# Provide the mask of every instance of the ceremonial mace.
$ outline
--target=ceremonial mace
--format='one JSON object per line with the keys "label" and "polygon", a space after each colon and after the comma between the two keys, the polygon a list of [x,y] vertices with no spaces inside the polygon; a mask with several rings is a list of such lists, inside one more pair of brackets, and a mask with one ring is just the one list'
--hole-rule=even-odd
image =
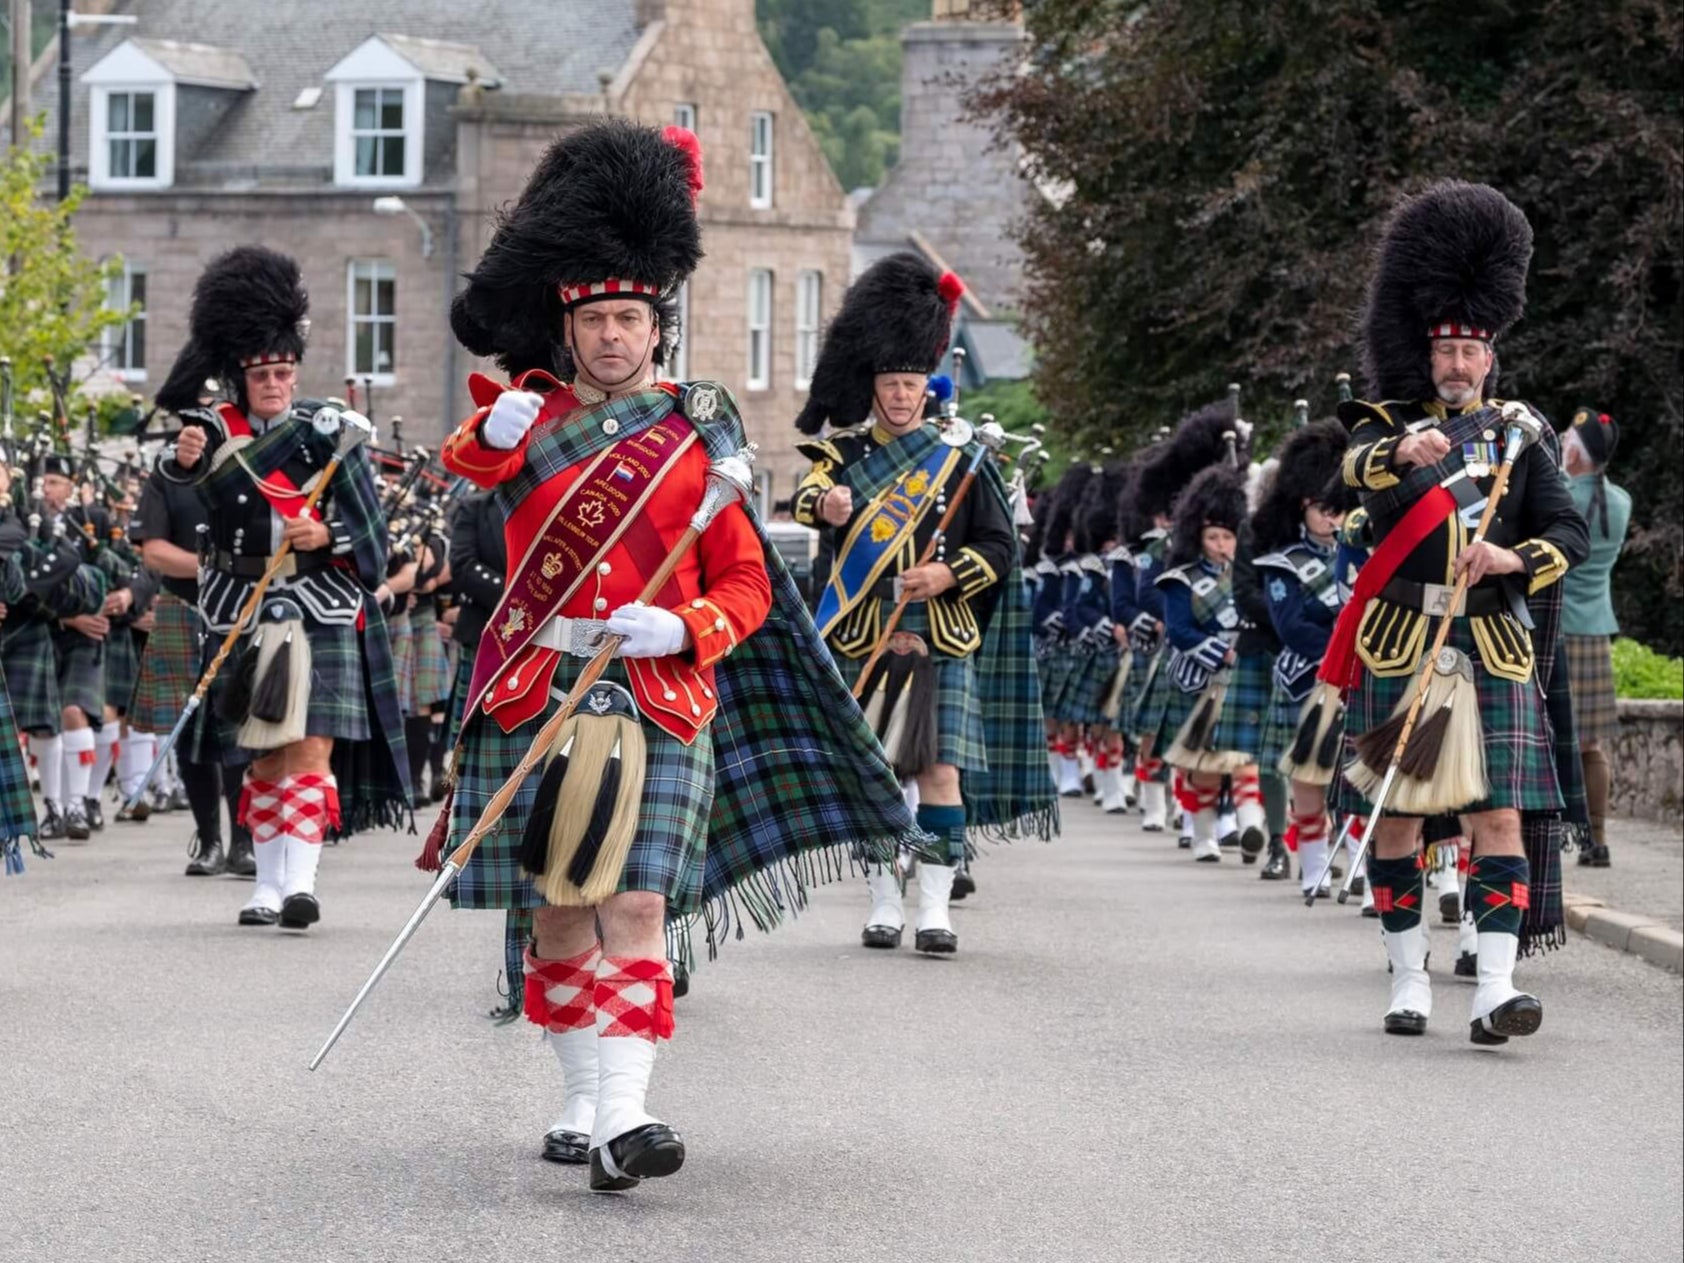
{"label": "ceremonial mace", "polygon": [[[481,842],[495,827],[523,783],[545,757],[559,731],[616,654],[624,637],[609,634],[601,640],[601,648],[582,670],[558,710],[542,727],[525,755],[488,803],[463,842],[446,857],[434,882],[307,1068],[314,1071],[331,1051],[360,1008],[454,878],[464,868]],[[710,463],[704,495],[686,530],[642,590],[637,603],[646,605],[655,600],[681,561],[724,509],[739,501],[746,501],[754,491],[752,464],[759,445],[750,443],[735,454]]]}
{"label": "ceremonial mace", "polygon": [[[1364,828],[1356,855],[1350,864],[1336,899],[1341,906],[1348,901],[1356,870],[1366,858],[1427,695],[1441,653],[1445,648],[1454,618],[1469,585],[1471,571],[1465,568],[1457,579],[1431,645],[1414,686],[1414,693],[1384,776],[1371,803],[1372,810]],[[1541,424],[1522,403],[1507,403],[1501,410],[1506,425],[1505,450],[1470,546],[1483,542],[1506,488],[1514,464],[1526,447],[1537,441],[1541,433]],[[1313,906],[1323,883],[1328,880],[1338,851],[1330,848],[1327,864],[1305,897],[1306,906]]]}
{"label": "ceremonial mace", "polygon": [[[974,437],[977,449],[935,529],[917,561],[918,566],[929,564],[975,480],[980,466],[989,455],[1003,446],[1007,435],[990,417],[986,417],[974,430],[961,419],[952,418],[960,424],[943,430],[941,442],[960,448]],[[911,599],[903,590],[874,648],[861,669],[852,689],[854,699],[859,700],[875,666],[881,659]]]}
{"label": "ceremonial mace", "polygon": [[[219,649],[184,705],[182,712],[167,738],[160,744],[152,765],[124,805],[126,811],[134,808],[165,762],[191,718],[195,714],[249,621],[253,617],[273,579],[292,550],[290,540],[284,540],[272,558],[242,607]],[[356,412],[325,408],[316,412],[313,422],[327,414],[339,424],[339,435],[334,454],[304,500],[298,516],[307,516],[325,492],[335,473],[345,458],[373,434],[368,421]],[[207,461],[211,454],[207,451],[200,458]]]}

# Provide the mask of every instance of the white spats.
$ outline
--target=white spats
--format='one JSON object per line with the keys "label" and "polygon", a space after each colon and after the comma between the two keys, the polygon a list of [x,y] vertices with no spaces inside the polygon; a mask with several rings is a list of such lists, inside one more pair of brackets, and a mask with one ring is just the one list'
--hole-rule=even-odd
{"label": "white spats", "polygon": [[37,765],[42,795],[46,802],[56,808],[63,805],[63,753],[62,736],[42,737],[31,735],[29,739],[29,750]]}
{"label": "white spats", "polygon": [[1426,968],[1427,938],[1424,925],[1418,924],[1407,930],[1394,932],[1382,930],[1382,938],[1392,967],[1389,1006],[1386,1014],[1387,1030],[1410,1027],[1407,1014],[1419,1018],[1419,1029],[1424,1029],[1426,1020],[1431,1016],[1432,999],[1430,981]]}
{"label": "white spats", "polygon": [[1056,775],[1057,790],[1061,796],[1080,796],[1083,792],[1083,778],[1078,760],[1074,757],[1059,755],[1058,760],[1058,769]]}
{"label": "white spats", "polygon": [[80,804],[82,799],[88,797],[96,743],[94,730],[90,728],[67,729],[61,736],[62,746],[63,788],[64,802]]}
{"label": "white spats", "polygon": [[566,1131],[587,1137],[592,1134],[596,1115],[600,1073],[598,1051],[599,1038],[594,1024],[564,1032],[546,1031],[544,1038],[552,1050],[563,1073],[563,1106],[560,1114],[550,1126],[549,1131]]}
{"label": "white spats", "polygon": [[657,1120],[645,1111],[645,1102],[656,1054],[656,1041],[638,1037],[611,1037],[600,1033],[614,1021],[609,1015],[599,1010],[597,1020],[598,1091],[590,1141],[592,1148],[601,1148],[603,1162],[613,1175],[623,1174],[613,1168],[611,1156],[606,1146],[609,1141]]}
{"label": "white spats", "polygon": [[95,736],[95,756],[91,771],[89,796],[97,797],[103,789],[110,772],[119,747],[120,721],[113,720],[102,723]]}
{"label": "white spats", "polygon": [[1472,1022],[1481,1024],[1489,1034],[1499,1036],[1529,1034],[1537,1028],[1537,1022],[1525,1024],[1525,1028],[1503,1024],[1494,1020],[1497,1011],[1512,1001],[1523,998],[1537,1004],[1534,998],[1514,987],[1513,976],[1518,952],[1519,938],[1513,934],[1498,932],[1477,933],[1477,988],[1473,998],[1470,1017]]}
{"label": "white spats", "polygon": [[282,892],[283,898],[298,894],[315,894],[317,872],[323,845],[292,835],[283,835],[277,842],[282,846],[283,866]]}
{"label": "white spats", "polygon": [[117,776],[120,792],[125,801],[131,798],[140,785],[156,754],[156,734],[132,732],[120,745],[117,760]]}
{"label": "white spats", "polygon": [[1129,809],[1129,798],[1126,787],[1127,783],[1120,768],[1114,764],[1105,769],[1102,775],[1101,789],[1102,793],[1100,806],[1108,814],[1123,814]]}
{"label": "white spats", "polygon": [[1160,832],[1164,830],[1167,819],[1167,801],[1166,786],[1160,781],[1147,781],[1140,784],[1140,798],[1142,809],[1142,829],[1146,832]]}
{"label": "white spats", "polygon": [[1302,892],[1307,895],[1314,889],[1317,883],[1325,881],[1329,862],[1329,848],[1325,836],[1306,840],[1301,834],[1298,839],[1298,853],[1301,867],[1300,884]]}
{"label": "white spats", "polygon": [[1213,808],[1202,808],[1191,814],[1192,858],[1198,862],[1215,863],[1220,861],[1220,848],[1218,840],[1218,812]]}
{"label": "white spats", "polygon": [[893,871],[885,868],[867,874],[867,885],[871,901],[866,924],[867,929],[875,927],[898,931],[904,928],[901,889],[897,878]]}
{"label": "white spats", "polygon": [[957,870],[955,866],[942,866],[920,861],[917,878],[918,902],[915,927],[918,931],[940,930],[952,932],[949,914],[949,905],[953,881]]}

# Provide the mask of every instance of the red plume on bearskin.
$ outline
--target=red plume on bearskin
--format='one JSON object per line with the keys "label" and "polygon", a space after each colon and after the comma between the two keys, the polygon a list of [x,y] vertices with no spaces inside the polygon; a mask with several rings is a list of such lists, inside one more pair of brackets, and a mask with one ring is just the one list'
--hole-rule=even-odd
{"label": "red plume on bearskin", "polygon": [[939,295],[947,305],[950,316],[956,312],[959,302],[965,291],[965,285],[955,272],[947,271],[939,278],[937,288]]}
{"label": "red plume on bearskin", "polygon": [[684,154],[688,164],[689,184],[693,199],[698,197],[705,189],[702,154],[699,140],[692,130],[674,125],[669,125],[662,131],[663,139]]}

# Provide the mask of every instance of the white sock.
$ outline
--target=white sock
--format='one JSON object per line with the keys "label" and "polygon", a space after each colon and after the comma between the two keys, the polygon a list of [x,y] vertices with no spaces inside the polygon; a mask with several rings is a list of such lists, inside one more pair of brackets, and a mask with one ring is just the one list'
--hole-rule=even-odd
{"label": "white sock", "polygon": [[156,734],[131,731],[128,738],[121,743],[117,759],[117,773],[120,792],[126,801],[138,787],[155,757]]}
{"label": "white sock", "polygon": [[98,796],[103,789],[110,774],[114,758],[120,743],[120,721],[112,720],[102,724],[95,734],[95,758],[90,777],[90,796]]}
{"label": "white sock", "polygon": [[63,761],[62,736],[47,737],[29,736],[30,751],[36,761],[44,800],[55,808],[62,808]]}
{"label": "white sock", "polygon": [[95,745],[95,734],[93,728],[69,729],[62,734],[64,779],[63,784],[66,804],[79,803],[88,796]]}

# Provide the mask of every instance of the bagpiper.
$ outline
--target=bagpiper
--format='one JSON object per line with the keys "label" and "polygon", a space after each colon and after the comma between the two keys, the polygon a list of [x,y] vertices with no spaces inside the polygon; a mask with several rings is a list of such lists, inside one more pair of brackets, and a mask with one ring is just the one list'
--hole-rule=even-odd
{"label": "bagpiper", "polygon": [[[924,419],[929,377],[946,353],[962,284],[909,251],[878,259],[850,288],[826,336],[797,429],[815,437],[827,422],[832,433],[799,444],[813,465],[798,485],[792,510],[796,521],[832,534],[835,558],[813,617],[845,680],[854,686],[901,779],[916,785],[918,826],[944,841],[945,855],[918,860],[914,947],[922,953],[952,954],[959,943],[948,912],[954,879],[966,856],[968,833],[1030,828],[1050,837],[1053,802],[1040,760],[1042,722],[1016,528],[1006,487],[985,446]],[[900,876],[886,866],[867,875],[869,906],[860,941],[869,948],[898,948],[904,928]]]}
{"label": "bagpiper", "polygon": [[26,839],[37,854],[46,854],[39,840],[39,829],[19,727],[7,682],[7,632],[10,625],[23,625],[30,616],[29,604],[37,599],[26,581],[26,566],[33,561],[33,550],[25,524],[16,514],[13,493],[12,452],[0,446],[0,854],[6,874],[23,872],[22,842]]}
{"label": "bagpiper", "polygon": [[[296,261],[262,247],[242,245],[215,259],[197,281],[189,321],[189,337],[156,401],[182,421],[172,460],[179,477],[190,478],[208,510],[209,529],[202,538],[198,609],[207,631],[205,666],[230,632],[240,628],[240,640],[185,737],[195,757],[246,764],[239,817],[252,834],[256,888],[237,916],[240,925],[306,929],[321,918],[315,884],[322,848],[328,836],[409,819],[409,788],[385,625],[374,593],[384,577],[387,534],[356,415],[296,398],[297,372],[305,350],[308,304]],[[230,401],[208,407],[200,403],[206,378],[217,378]],[[255,612],[249,607],[256,588],[284,548],[279,566]]]}
{"label": "bagpiper", "polygon": [[553,144],[499,225],[452,311],[453,330],[473,354],[496,358],[510,385],[476,374],[469,383],[477,408],[444,445],[445,467],[496,493],[511,570],[479,644],[454,761],[457,781],[423,864],[435,864],[446,833],[464,838],[544,729],[547,714],[588,669],[602,676],[565,703],[544,765],[524,779],[451,888],[456,907],[536,909],[536,933],[526,960],[525,1016],[544,1032],[562,1068],[562,1109],[543,1146],[552,1161],[589,1163],[591,1189],[614,1192],[679,1170],[686,1152],[681,1134],[645,1109],[658,1041],[675,1033],[665,924],[671,914],[683,957],[697,917],[715,944],[738,908],[766,929],[802,892],[808,851],[883,863],[918,835],[879,748],[829,659],[782,561],[747,506],[706,490],[745,446],[734,401],[718,383],[655,381],[678,339],[677,294],[702,254],[694,203],[703,181],[695,136],[612,119],[586,124]]}
{"label": "bagpiper", "polygon": [[[1423,817],[1460,811],[1474,835],[1466,901],[1477,924],[1477,985],[1470,1011],[1470,1039],[1493,1046],[1539,1029],[1543,1005],[1512,982],[1524,924],[1533,940],[1559,928],[1559,834],[1548,828],[1528,833],[1523,816],[1551,817],[1563,807],[1552,738],[1540,694],[1555,658],[1556,618],[1539,619],[1539,598],[1588,552],[1586,528],[1561,479],[1551,434],[1527,405],[1496,401],[1496,341],[1522,315],[1533,234],[1523,212],[1489,186],[1447,180],[1401,202],[1384,229],[1363,323],[1364,370],[1372,402],[1343,403],[1338,411],[1351,433],[1342,476],[1361,493],[1375,547],[1330,643],[1322,679],[1357,683],[1350,694],[1341,806],[1367,816],[1370,794],[1386,793],[1367,868],[1393,973],[1384,1026],[1389,1033],[1420,1034],[1431,1016],[1420,847]],[[1424,662],[1436,628],[1444,650]]]}

